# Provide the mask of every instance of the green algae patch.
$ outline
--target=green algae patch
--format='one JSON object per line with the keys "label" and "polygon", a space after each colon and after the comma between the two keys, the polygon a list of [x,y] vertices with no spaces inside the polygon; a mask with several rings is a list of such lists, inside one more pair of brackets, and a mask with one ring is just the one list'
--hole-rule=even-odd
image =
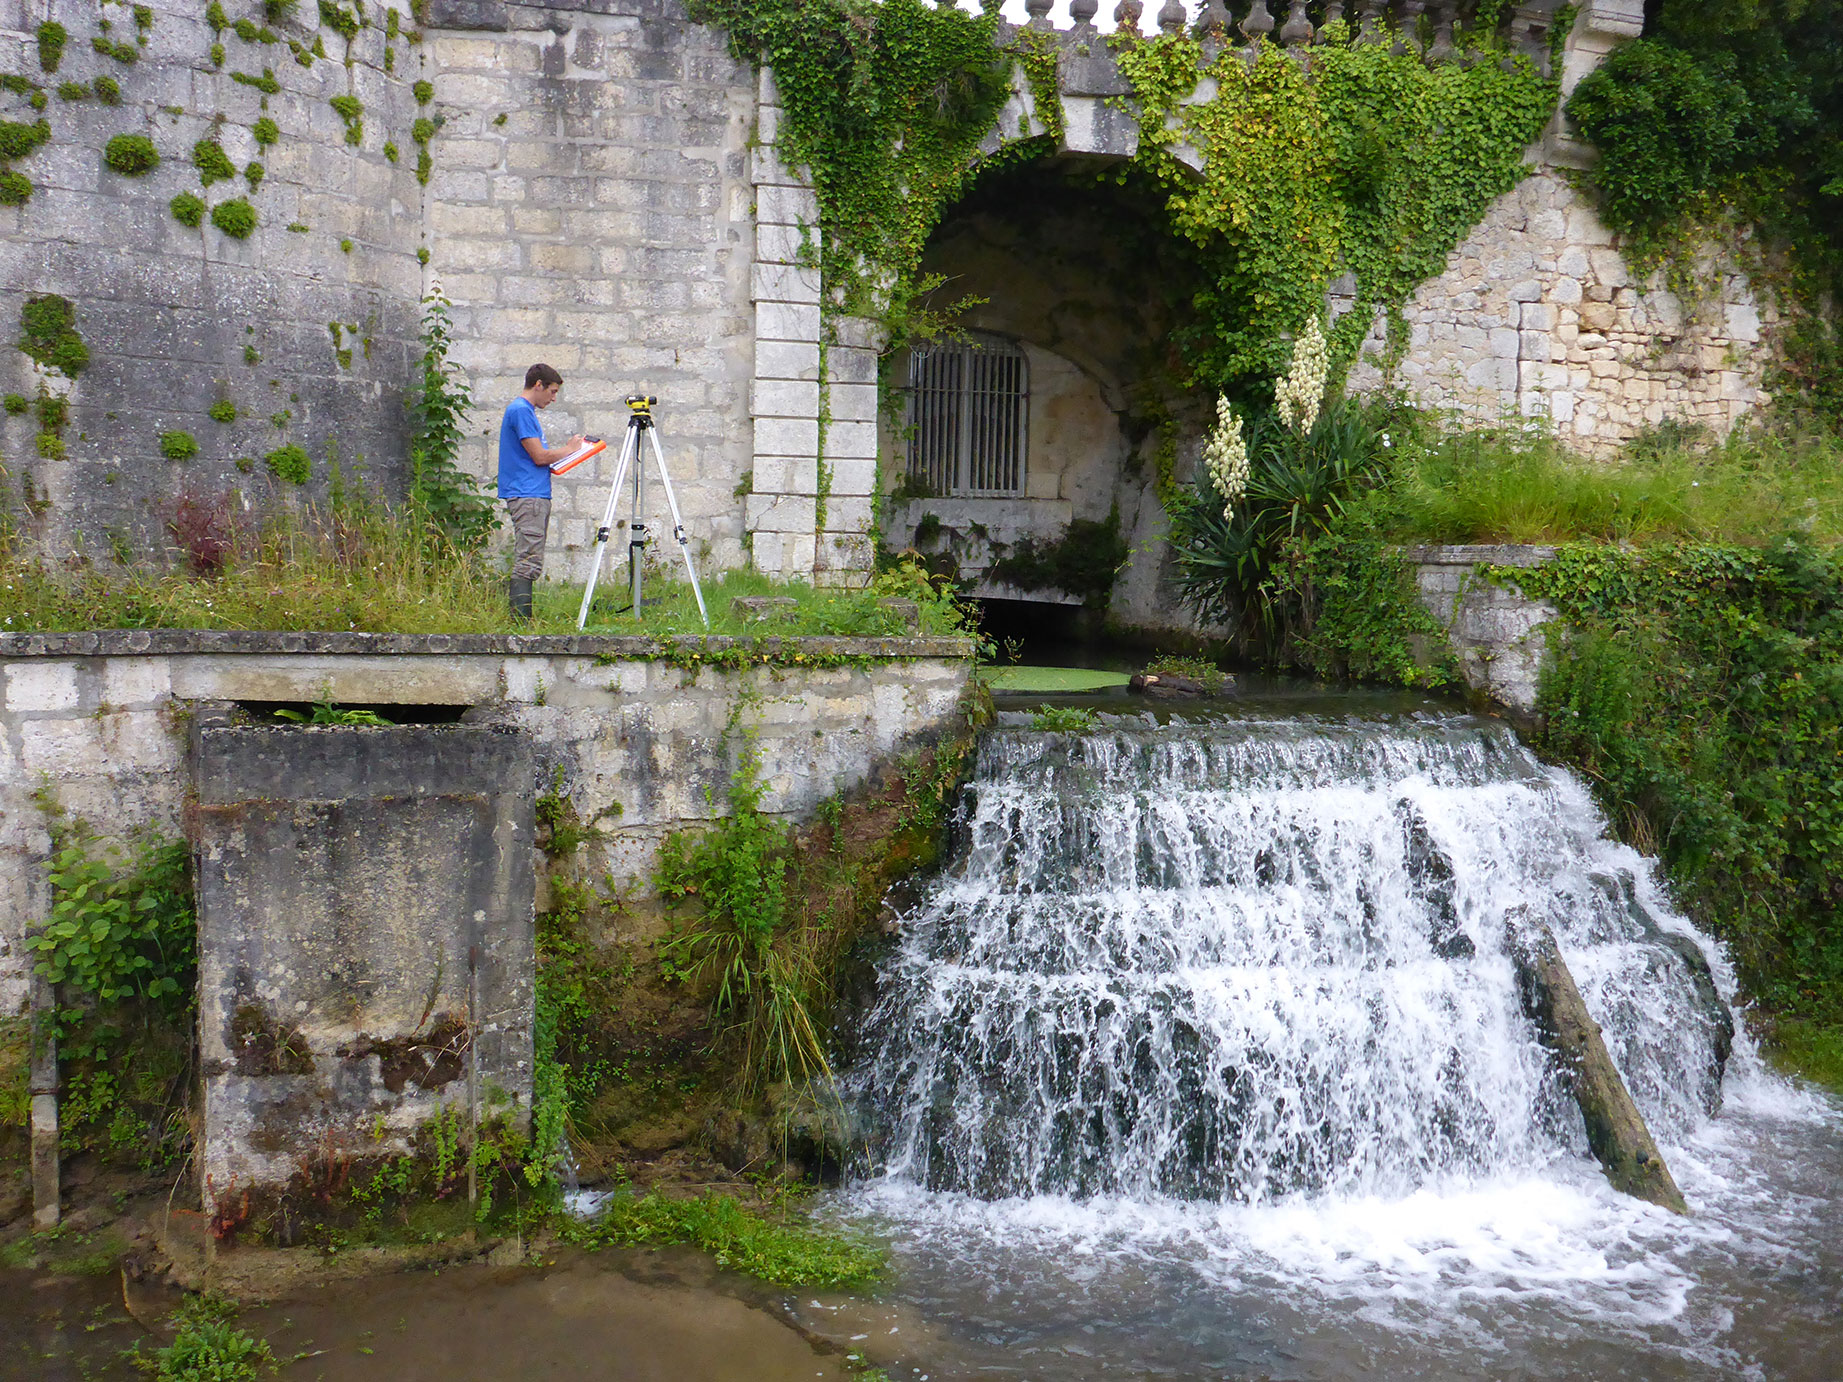
{"label": "green algae patch", "polygon": [[982,667],[976,675],[994,693],[1026,693],[1051,694],[1096,691],[1127,685],[1131,679],[1126,673],[1067,667],[1016,666],[1000,668]]}
{"label": "green algae patch", "polygon": [[882,1272],[887,1254],[877,1245],[792,1219],[770,1218],[745,1207],[732,1197],[711,1193],[694,1200],[672,1200],[655,1193],[639,1196],[624,1193],[613,1196],[597,1219],[566,1229],[566,1237],[590,1250],[608,1247],[659,1247],[689,1244],[711,1254],[719,1266],[751,1275],[773,1284],[792,1287],[830,1287],[871,1281]]}

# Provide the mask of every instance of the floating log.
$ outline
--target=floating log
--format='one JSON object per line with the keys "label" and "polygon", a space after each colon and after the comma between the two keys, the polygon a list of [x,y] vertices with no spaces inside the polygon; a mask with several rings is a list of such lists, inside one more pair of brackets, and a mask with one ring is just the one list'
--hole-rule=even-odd
{"label": "floating log", "polygon": [[1543,1042],[1558,1055],[1565,1083],[1581,1109],[1591,1150],[1600,1162],[1610,1183],[1618,1190],[1682,1214],[1689,1210],[1604,1044],[1599,1026],[1593,1021],[1546,925],[1513,929],[1511,951],[1517,965],[1524,1011],[1536,1024]]}

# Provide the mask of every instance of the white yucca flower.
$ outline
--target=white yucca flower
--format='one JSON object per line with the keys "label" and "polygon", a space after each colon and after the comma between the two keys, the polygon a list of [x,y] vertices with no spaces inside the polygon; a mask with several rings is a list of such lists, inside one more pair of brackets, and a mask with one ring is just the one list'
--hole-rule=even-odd
{"label": "white yucca flower", "polygon": [[1276,382],[1276,407],[1283,425],[1302,437],[1310,434],[1317,420],[1328,374],[1328,350],[1315,314],[1296,340],[1290,369],[1287,375]]}
{"label": "white yucca flower", "polygon": [[1249,460],[1241,420],[1234,412],[1225,396],[1219,396],[1217,407],[1217,425],[1207,440],[1204,449],[1204,462],[1212,482],[1225,501],[1223,514],[1225,521],[1231,518],[1235,502],[1245,493],[1249,477]]}

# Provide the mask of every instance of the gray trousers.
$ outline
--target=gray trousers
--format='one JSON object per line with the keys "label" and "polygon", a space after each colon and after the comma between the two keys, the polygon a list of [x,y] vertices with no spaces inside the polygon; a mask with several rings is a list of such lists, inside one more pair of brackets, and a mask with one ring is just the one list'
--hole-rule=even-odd
{"label": "gray trousers", "polygon": [[541,577],[551,500],[546,498],[520,497],[505,500],[514,533],[514,563],[510,574],[513,578],[535,580]]}

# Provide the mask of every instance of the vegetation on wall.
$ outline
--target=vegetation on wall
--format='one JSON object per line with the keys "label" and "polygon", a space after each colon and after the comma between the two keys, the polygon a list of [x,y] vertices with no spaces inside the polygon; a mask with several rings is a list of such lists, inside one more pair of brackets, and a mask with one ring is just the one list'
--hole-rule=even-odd
{"label": "vegetation on wall", "polygon": [[919,0],[887,0],[872,7],[850,0],[693,0],[693,18],[725,27],[738,58],[772,68],[785,108],[784,124],[776,134],[777,152],[785,165],[810,168],[819,203],[819,263],[825,283],[849,311],[882,316],[890,303],[906,303],[923,243],[946,205],[963,188],[974,151],[1009,93],[1010,60],[995,47],[996,8],[983,15],[930,7]]}
{"label": "vegetation on wall", "polygon": [[[1251,68],[1238,48],[1225,48],[1202,73],[1199,41],[1170,35],[1118,46],[1118,60],[1140,103],[1141,156],[1167,184],[1173,228],[1192,242],[1214,279],[1197,300],[1199,322],[1181,341],[1193,381],[1216,390],[1242,391],[1281,368],[1293,332],[1321,310],[1327,285],[1342,271],[1355,276],[1356,304],[1329,333],[1334,363],[1347,363],[1355,354],[1378,306],[1395,308],[1424,280],[1440,271],[1447,255],[1494,201],[1524,176],[1523,154],[1555,108],[1556,88],[1524,55],[1504,58],[1489,46],[1473,60],[1428,63],[1412,48],[1399,52],[1390,35],[1358,40],[1334,26],[1313,50],[1310,75],[1275,45],[1264,44]],[[1171,150],[1186,143],[1207,159],[1200,183],[1172,157]],[[1206,102],[1183,104],[1203,75],[1217,83],[1217,94]]]}
{"label": "vegetation on wall", "polygon": [[1117,505],[1106,520],[1073,519],[1058,538],[1039,540],[1025,535],[990,567],[989,577],[1026,591],[1058,590],[1077,597],[1091,608],[1105,608],[1114,583],[1130,556],[1130,549],[1120,530],[1121,520]]}
{"label": "vegetation on wall", "polygon": [[61,1072],[60,1137],[67,1154],[86,1148],[152,1169],[169,1166],[190,1144],[185,1106],[192,1061],[192,1020],[196,966],[196,925],[193,914],[189,851],[183,841],[145,838],[128,854],[101,846],[82,823],[70,820],[48,798],[41,800],[52,831],[52,911],[28,941],[38,972],[57,987],[56,1031]]}
{"label": "vegetation on wall", "polygon": [[[1830,305],[1843,299],[1843,3],[1833,0],[1667,0],[1648,9],[1645,37],[1616,50],[1575,89],[1567,114],[1600,153],[1588,176],[1604,215],[1641,268],[1667,266],[1678,289],[1694,294],[1697,250],[1714,239],[1738,254],[1751,275],[1775,287],[1794,318],[1784,336],[1783,387],[1797,390],[1796,402],[1835,422],[1843,420],[1843,339]],[[1738,233],[1745,226],[1756,232],[1754,244]]]}

